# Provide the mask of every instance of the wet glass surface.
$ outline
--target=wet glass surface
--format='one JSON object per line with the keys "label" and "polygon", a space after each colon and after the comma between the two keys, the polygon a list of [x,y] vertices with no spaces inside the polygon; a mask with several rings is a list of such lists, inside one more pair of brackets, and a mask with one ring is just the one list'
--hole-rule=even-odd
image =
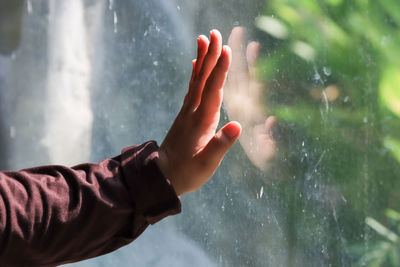
{"label": "wet glass surface", "polygon": [[77,0],[73,1],[0,1],[0,168],[14,170],[42,164],[75,164],[88,161],[96,161],[119,154],[122,148],[152,139],[161,142],[182,104],[191,72],[191,61],[195,56],[196,37],[217,27],[233,50],[233,61],[226,85],[221,125],[230,120],[238,120],[244,129],[240,140],[228,154],[213,178],[199,191],[182,197],[183,212],[150,227],[134,243],[111,254],[71,265],[83,266],[399,266],[400,183],[400,4],[395,0],[373,1],[363,0],[345,1],[341,0],[199,1],[116,1]]}

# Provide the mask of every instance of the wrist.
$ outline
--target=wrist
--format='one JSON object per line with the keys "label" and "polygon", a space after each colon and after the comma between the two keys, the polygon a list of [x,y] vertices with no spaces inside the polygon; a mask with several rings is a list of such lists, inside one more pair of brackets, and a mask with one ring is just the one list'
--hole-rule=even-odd
{"label": "wrist", "polygon": [[159,168],[164,176],[171,184],[175,191],[178,196],[182,194],[182,193],[179,189],[176,182],[173,177],[171,171],[170,164],[169,166],[168,156],[166,151],[160,147],[158,151],[159,158],[158,159],[157,163]]}

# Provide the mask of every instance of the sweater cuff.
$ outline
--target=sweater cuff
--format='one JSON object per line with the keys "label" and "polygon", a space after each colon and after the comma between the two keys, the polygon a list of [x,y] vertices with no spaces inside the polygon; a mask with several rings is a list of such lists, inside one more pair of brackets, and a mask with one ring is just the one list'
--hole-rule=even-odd
{"label": "sweater cuff", "polygon": [[121,154],[122,166],[122,172],[127,184],[135,206],[136,215],[142,215],[148,223],[153,224],[170,215],[175,215],[181,211],[181,203],[169,180],[164,176],[158,166],[157,162],[159,158],[158,151],[158,147],[156,141],[150,141],[138,146],[134,146],[123,149]]}

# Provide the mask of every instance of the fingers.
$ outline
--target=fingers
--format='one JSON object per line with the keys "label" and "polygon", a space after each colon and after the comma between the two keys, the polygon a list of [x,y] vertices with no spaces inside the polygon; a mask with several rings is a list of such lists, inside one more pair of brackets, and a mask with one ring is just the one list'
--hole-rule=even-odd
{"label": "fingers", "polygon": [[[191,84],[194,78],[195,72],[196,63],[197,59],[193,59],[192,62],[192,73],[190,81],[189,85],[190,84]],[[191,96],[191,86],[189,86],[189,89],[186,95],[185,94],[184,102],[184,106],[187,106],[188,101]]]}
{"label": "fingers", "polygon": [[199,74],[199,79],[202,83],[204,86],[204,84],[217,62],[221,52],[222,46],[222,37],[219,31],[217,30],[212,30],[210,33],[210,40],[211,38],[210,44],[208,48],[208,50],[201,67]]}
{"label": "fingers", "polygon": [[196,76],[198,76],[201,67],[205,56],[207,54],[209,43],[209,41],[207,37],[203,35],[199,35],[197,39],[198,46],[197,49],[197,58],[195,59],[196,63],[197,64],[193,65],[193,69],[192,73],[191,82],[193,81]]}
{"label": "fingers", "polygon": [[197,59],[193,59],[192,62],[192,75],[190,81],[191,83],[194,78],[195,74],[195,70]]}
{"label": "fingers", "polygon": [[245,33],[245,29],[246,28],[238,26],[240,27],[234,27],[228,39],[228,44],[232,49],[233,53],[237,52],[241,54],[242,54],[243,48],[243,42]]}
{"label": "fingers", "polygon": [[241,125],[237,122],[234,121],[229,123],[222,128],[218,132],[208,143],[205,147],[198,155],[198,160],[203,163],[206,167],[211,169],[212,173],[218,166],[226,153],[229,149],[235,142],[241,134]]}
{"label": "fingers", "polygon": [[264,124],[265,126],[265,131],[270,134],[270,132],[275,125],[276,123],[276,117],[274,116],[269,116],[266,120]]}
{"label": "fingers", "polygon": [[[199,41],[198,57],[196,61],[196,65],[193,72],[192,79],[189,90],[190,94],[190,103],[195,109],[200,103],[201,99],[201,95],[206,82],[217,62],[220,56],[222,48],[222,37],[218,30],[212,30],[210,33],[210,40],[209,45],[205,42],[204,38],[200,36]],[[208,45],[208,47],[205,51],[204,47]]]}
{"label": "fingers", "polygon": [[247,63],[245,55],[244,43],[245,37],[245,29],[242,27],[234,27],[230,35],[228,40],[228,44],[232,49],[232,56],[233,54],[231,71],[235,72],[238,71],[247,71]]}
{"label": "fingers", "polygon": [[254,68],[255,66],[256,61],[258,57],[259,53],[260,44],[257,42],[253,41],[248,44],[246,51],[246,56],[249,68],[250,69]]}
{"label": "fingers", "polygon": [[223,90],[222,90],[227,74],[230,65],[231,59],[231,51],[228,46],[224,46],[217,64],[214,68],[207,81],[201,97],[201,102],[197,111],[201,114],[214,114],[219,111],[222,102],[223,94]]}
{"label": "fingers", "polygon": [[272,139],[273,139],[272,134],[272,130],[276,124],[276,117],[274,116],[269,116],[264,122],[264,123],[254,126],[254,130],[256,135],[258,136],[262,136],[263,138]]}
{"label": "fingers", "polygon": [[187,108],[188,105],[192,105],[194,101],[196,96],[194,95],[198,92],[194,92],[195,86],[194,82],[199,72],[203,61],[206,54],[207,54],[209,43],[209,41],[207,37],[203,35],[199,35],[197,39],[198,46],[197,51],[197,58],[193,60],[192,61],[192,65],[193,65],[191,78],[190,80],[188,93],[186,95],[184,100],[184,104]]}

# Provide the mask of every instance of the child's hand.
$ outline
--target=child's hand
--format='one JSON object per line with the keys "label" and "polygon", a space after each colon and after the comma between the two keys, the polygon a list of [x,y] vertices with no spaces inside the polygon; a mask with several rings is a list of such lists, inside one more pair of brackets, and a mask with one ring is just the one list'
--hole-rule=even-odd
{"label": "child's hand", "polygon": [[230,122],[216,133],[220,115],[220,110],[223,97],[223,87],[231,61],[231,49],[227,46],[222,46],[222,37],[218,30],[212,30],[210,34],[210,41],[204,36],[198,36],[198,52],[197,59],[193,61],[193,70],[188,92],[185,98],[182,108],[168,133],[159,150],[159,166],[164,175],[169,179],[177,194],[179,195],[197,190],[210,179],[225,154],[240,135],[241,127],[238,122]]}
{"label": "child's hand", "polygon": [[259,43],[255,42],[250,42],[246,47],[245,30],[243,27],[234,27],[228,41],[229,46],[232,47],[233,59],[231,68],[225,88],[224,104],[229,118],[236,120],[242,125],[243,131],[239,140],[245,152],[250,160],[255,166],[264,171],[268,169],[270,160],[276,153],[276,144],[270,133],[274,125],[276,120],[274,116],[270,116],[266,119],[266,104],[262,102],[264,86],[257,78],[256,71],[256,62],[259,50]]}

